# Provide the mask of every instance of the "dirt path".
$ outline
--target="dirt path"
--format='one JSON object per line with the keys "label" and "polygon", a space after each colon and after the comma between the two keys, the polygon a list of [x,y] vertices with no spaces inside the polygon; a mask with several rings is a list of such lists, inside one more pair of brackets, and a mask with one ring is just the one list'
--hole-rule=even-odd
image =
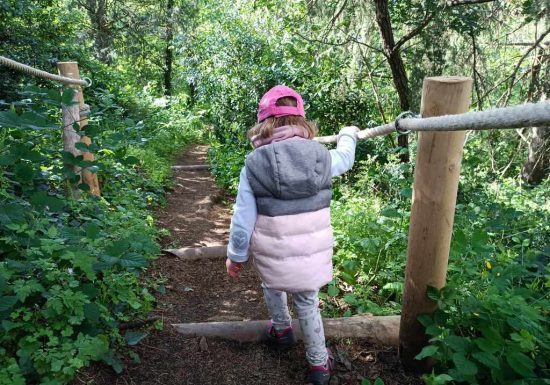
{"label": "dirt path", "polygon": [[[210,384],[275,385],[301,385],[305,383],[306,363],[302,344],[287,353],[276,352],[261,344],[242,344],[213,339],[184,338],[171,327],[172,323],[262,319],[268,318],[257,275],[249,267],[238,281],[228,279],[222,259],[216,260],[184,262],[170,255],[163,255],[148,272],[151,277],[165,279],[166,293],[157,295],[158,303],[153,315],[161,317],[165,325],[163,331],[154,331],[133,349],[141,358],[141,364],[129,363],[126,371],[119,377],[109,369],[103,368],[82,375],[76,383],[103,385],[123,384],[206,385]],[[174,189],[168,198],[168,205],[157,213],[158,223],[172,234],[162,241],[164,247],[200,246],[223,244],[227,242],[231,212],[227,200],[208,171],[176,171]],[[377,348],[358,340],[329,341],[338,358],[337,369],[331,384],[360,384],[363,377],[373,379],[379,376],[388,384],[422,384],[418,378],[404,375],[398,363],[395,349]],[[178,164],[197,164],[206,162],[206,146],[197,146],[188,149],[180,158]]]}

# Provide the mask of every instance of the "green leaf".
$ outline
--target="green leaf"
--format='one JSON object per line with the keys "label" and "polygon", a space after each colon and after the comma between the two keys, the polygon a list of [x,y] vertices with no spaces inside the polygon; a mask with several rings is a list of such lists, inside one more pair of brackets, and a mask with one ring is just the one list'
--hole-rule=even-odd
{"label": "green leaf", "polygon": [[21,163],[15,166],[15,176],[19,181],[24,182],[28,182],[32,181],[34,174],[34,169],[31,164],[25,163]]}
{"label": "green leaf", "polygon": [[85,127],[84,131],[86,135],[87,136],[91,138],[92,138],[96,136],[100,133],[100,129],[97,125],[93,124],[90,124]]}
{"label": "green leaf", "polygon": [[146,267],[148,263],[148,261],[146,257],[140,254],[134,253],[129,253],[129,254],[121,256],[119,262],[120,265],[124,267],[131,268],[137,268]]}
{"label": "green leaf", "polygon": [[357,300],[356,296],[352,294],[348,293],[346,293],[343,297],[344,301],[349,304],[352,305],[356,305],[358,301]]}
{"label": "green leaf", "polygon": [[65,207],[66,203],[63,199],[58,198],[54,196],[49,195],[44,191],[39,191],[32,194],[30,198],[31,204],[37,209],[49,208],[50,211],[55,212],[61,211]]}
{"label": "green leaf", "polygon": [[534,373],[533,370],[535,366],[533,360],[523,353],[517,351],[513,351],[506,354],[506,360],[512,369],[518,374],[524,377],[533,377]]}
{"label": "green leaf", "polygon": [[26,128],[35,130],[52,129],[57,129],[60,127],[58,125],[51,122],[45,117],[34,111],[27,111],[19,115],[13,110],[9,110],[5,111],[0,111],[0,126],[11,128]]}
{"label": "green leaf", "polygon": [[450,335],[444,339],[443,342],[453,350],[456,352],[459,352],[466,353],[470,344],[470,342],[467,338],[454,335]]}
{"label": "green leaf", "polygon": [[66,205],[66,202],[62,199],[49,195],[46,200],[46,204],[50,211],[53,212],[58,212],[62,210]]}
{"label": "green leaf", "polygon": [[474,352],[472,356],[481,363],[489,368],[498,369],[500,368],[500,365],[498,359],[492,354],[488,352]]}
{"label": "green leaf", "polygon": [[400,218],[401,216],[401,215],[395,208],[391,207],[385,209],[380,212],[380,215],[389,218]]}
{"label": "green leaf", "polygon": [[371,385],[371,381],[369,379],[363,378],[361,382],[361,385]]}
{"label": "green leaf", "polygon": [[21,156],[22,159],[28,160],[32,162],[38,162],[41,160],[42,160],[41,154],[37,151],[26,151],[24,155]]}
{"label": "green leaf", "polygon": [[84,284],[79,287],[82,292],[90,299],[96,298],[98,294],[99,296],[100,290],[92,283],[88,283]]}
{"label": "green leaf", "polygon": [[406,198],[412,198],[412,189],[410,188],[405,188],[400,190],[400,195]]}
{"label": "green leaf", "polygon": [[417,319],[424,327],[428,327],[434,324],[431,314],[422,314],[418,316]]}
{"label": "green leaf", "polygon": [[343,261],[342,265],[346,271],[350,273],[350,274],[354,274],[357,273],[358,269],[358,262],[352,259],[348,259],[344,261]]}
{"label": "green leaf", "polygon": [[113,369],[117,374],[121,374],[125,366],[123,361],[111,350],[104,354],[103,357],[103,361],[112,367]]}
{"label": "green leaf", "polygon": [[439,374],[441,375],[434,376],[432,382],[430,382],[430,384],[437,385],[443,385],[454,380],[452,377],[447,374]]}
{"label": "green leaf", "polygon": [[495,329],[492,327],[485,327],[487,328],[482,328],[481,331],[484,337],[491,342],[496,344],[500,346],[504,344],[504,340],[500,333]]}
{"label": "green leaf", "polygon": [[61,101],[63,105],[68,106],[70,106],[78,103],[79,102],[74,100],[76,90],[70,87],[66,87],[63,89]]}
{"label": "green leaf", "polygon": [[133,156],[127,156],[123,161],[124,164],[127,165],[134,165],[139,163],[139,159],[137,157]]}
{"label": "green leaf", "polygon": [[71,259],[74,267],[80,268],[85,274],[88,279],[93,280],[95,277],[95,273],[93,269],[93,262],[95,262],[95,258],[81,252],[73,255]]}
{"label": "green leaf", "polygon": [[328,295],[333,297],[339,294],[340,291],[338,287],[334,285],[329,285],[328,290]]}
{"label": "green leaf", "polygon": [[110,245],[106,247],[106,250],[110,255],[115,256],[119,256],[124,253],[128,251],[129,245],[129,244],[126,240],[122,239],[123,240],[119,240],[115,241]]}
{"label": "green leaf", "polygon": [[5,166],[14,164],[17,160],[19,158],[12,154],[4,154],[0,156],[0,166]]}
{"label": "green leaf", "polygon": [[486,352],[490,353],[494,353],[500,350],[501,345],[498,343],[485,338],[477,338],[474,342],[480,349]]}
{"label": "green leaf", "polygon": [[83,142],[78,142],[76,143],[75,144],[75,148],[81,151],[85,152],[89,152],[89,148],[87,144]]}
{"label": "green leaf", "polygon": [[84,305],[84,315],[87,320],[93,323],[97,323],[99,321],[100,315],[100,309],[98,305],[94,303],[88,303]]}
{"label": "green leaf", "polygon": [[48,102],[57,105],[55,106],[60,106],[61,104],[62,99],[61,94],[58,90],[54,89],[50,89],[47,91],[47,95],[49,99]]}
{"label": "green leaf", "polygon": [[96,224],[92,222],[85,224],[85,230],[87,238],[92,239],[98,239],[101,232],[101,231],[100,227]]}
{"label": "green leaf", "polygon": [[129,346],[135,345],[144,338],[148,335],[148,333],[140,332],[133,332],[129,331],[127,332],[126,332],[124,337],[127,342]]}
{"label": "green leaf", "polygon": [[76,157],[70,152],[68,151],[63,151],[62,154],[63,163],[71,165],[75,165],[77,161]]}
{"label": "green leaf", "polygon": [[430,357],[434,355],[438,351],[438,347],[434,345],[427,345],[429,346],[425,346],[420,353],[415,356],[416,361],[417,360],[421,360],[427,357]]}
{"label": "green leaf", "polygon": [[476,364],[466,358],[463,354],[459,353],[454,353],[452,356],[453,363],[454,363],[458,372],[464,376],[468,377],[473,376],[478,372],[478,368]]}
{"label": "green leaf", "polygon": [[374,383],[374,385],[385,385],[383,380],[379,378],[377,378]]}
{"label": "green leaf", "polygon": [[1,297],[0,298],[0,312],[3,312],[10,311],[12,308],[17,302],[17,297],[13,296],[3,296]]}
{"label": "green leaf", "polygon": [[428,298],[433,300],[435,301],[437,301],[442,298],[440,290],[434,287],[428,285],[426,294]]}
{"label": "green leaf", "polygon": [[40,293],[44,291],[44,287],[40,283],[40,282],[33,278],[28,279],[20,279],[14,282],[14,292],[17,298],[20,302],[24,302],[31,294],[36,293]]}

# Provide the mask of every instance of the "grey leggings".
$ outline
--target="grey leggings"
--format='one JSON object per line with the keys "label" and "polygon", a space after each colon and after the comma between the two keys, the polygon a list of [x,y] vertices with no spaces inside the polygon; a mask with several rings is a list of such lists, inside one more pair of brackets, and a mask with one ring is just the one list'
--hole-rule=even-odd
{"label": "grey leggings", "polygon": [[[309,364],[314,366],[326,364],[328,357],[325,341],[324,331],[319,309],[318,291],[311,291],[309,292],[302,292],[292,293],[293,302],[300,325],[306,350],[306,358]],[[292,325],[287,303],[287,294],[283,291],[269,289],[262,284],[265,299],[275,330],[282,331]]]}

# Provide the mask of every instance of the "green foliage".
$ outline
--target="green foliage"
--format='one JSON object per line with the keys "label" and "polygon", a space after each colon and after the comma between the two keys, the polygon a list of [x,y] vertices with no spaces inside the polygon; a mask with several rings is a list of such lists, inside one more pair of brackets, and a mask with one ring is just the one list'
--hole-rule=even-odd
{"label": "green foliage", "polygon": [[385,384],[383,380],[379,378],[377,378],[373,381],[375,382],[371,382],[370,380],[366,379],[362,379],[361,384],[362,385],[383,385]]}
{"label": "green foliage", "polygon": [[[434,314],[421,316],[420,320],[430,337],[430,345],[424,348],[417,358],[433,357],[437,363],[436,371],[448,373],[445,377],[430,375],[427,382],[431,384],[444,383],[443,379],[456,383],[511,384],[535,384],[550,383],[550,374],[548,366],[548,358],[550,354],[550,329],[547,322],[550,305],[550,299],[542,294],[544,290],[544,283],[539,272],[527,267],[533,266],[531,262],[524,265],[510,265],[498,272],[492,271],[482,290],[465,289],[461,282],[452,281],[440,293],[435,289],[430,297],[437,301],[438,309]],[[524,282],[521,286],[512,284],[519,279]],[[546,277],[550,273],[547,266]]]}
{"label": "green foliage", "polygon": [[[94,106],[94,110],[108,107],[111,111],[95,114],[85,133],[93,139],[93,145],[81,148],[94,152],[97,160],[93,162],[85,162],[82,157],[60,152],[61,138],[58,109],[65,99],[73,99],[69,91],[61,98],[58,90],[35,88],[25,90],[26,103],[13,103],[11,109],[0,112],[0,166],[2,173],[0,196],[0,360],[0,383],[68,383],[77,371],[95,361],[102,360],[120,372],[124,366],[120,358],[124,351],[123,346],[136,344],[147,334],[139,332],[128,332],[122,337],[117,326],[122,322],[146,317],[155,299],[139,279],[144,270],[160,251],[155,239],[157,234],[149,209],[151,203],[159,202],[168,173],[170,160],[174,153],[191,140],[197,140],[200,126],[195,117],[175,106],[171,109],[146,107],[151,111],[138,124],[130,119],[118,119],[126,113],[124,108],[116,104]],[[103,187],[101,200],[90,196],[84,190],[80,199],[66,198],[67,186],[75,182],[74,166],[86,168],[97,173]],[[179,116],[169,122],[170,114]]]}
{"label": "green foliage", "polygon": [[[140,276],[158,252],[150,206],[162,201],[163,187],[170,177],[170,160],[187,142],[205,139],[212,143],[208,156],[218,183],[235,193],[239,173],[250,146],[245,133],[255,122],[257,101],[270,86],[282,83],[294,87],[304,96],[308,118],[318,123],[321,134],[333,134],[343,125],[373,126],[393,119],[400,111],[391,73],[375,21],[373,2],[175,1],[172,16],[168,15],[167,2],[116,1],[105,8],[84,7],[84,3],[63,0],[5,1],[0,4],[0,53],[55,73],[55,60],[78,60],[82,75],[92,77],[94,88],[86,90],[86,102],[92,106],[92,120],[85,133],[93,139],[92,146],[78,145],[96,155],[94,163],[61,151],[59,107],[72,99],[72,95],[44,88],[45,82],[7,69],[0,74],[0,347],[0,384],[66,383],[78,369],[100,359],[121,372],[123,346],[139,342],[146,334],[132,331],[120,336],[118,323],[146,315],[154,300]],[[514,131],[469,133],[465,149],[449,264],[449,286],[442,293],[430,289],[429,296],[440,303],[440,310],[428,320],[433,343],[421,354],[436,358],[437,370],[426,378],[426,383],[539,383],[546,380],[548,369],[548,250],[550,229],[549,184],[527,190],[517,180],[527,148]],[[364,142],[357,149],[358,167],[335,183],[332,209],[335,240],[335,277],[322,294],[325,314],[350,316],[359,313],[394,314],[400,311],[412,189],[412,166],[398,163],[392,137]],[[422,77],[449,73],[475,76],[476,108],[537,99],[541,91],[531,57],[518,64],[525,47],[508,45],[513,41],[531,41],[541,30],[536,26],[546,14],[541,1],[519,0],[453,7],[438,1],[388,1],[396,41],[414,31],[427,16],[434,16],[418,35],[398,48],[406,69],[413,111],[419,108]],[[91,198],[73,170],[79,166],[97,174],[102,185],[102,199]],[[157,97],[167,75],[167,52],[173,52],[173,98]],[[81,198],[65,197],[71,183],[81,190]],[[517,82],[510,85],[510,74],[519,64]],[[415,140],[411,134],[411,155],[415,153]],[[22,91],[19,85],[39,85]],[[208,136],[202,136],[204,126],[209,128]],[[167,34],[173,21],[172,39]]]}

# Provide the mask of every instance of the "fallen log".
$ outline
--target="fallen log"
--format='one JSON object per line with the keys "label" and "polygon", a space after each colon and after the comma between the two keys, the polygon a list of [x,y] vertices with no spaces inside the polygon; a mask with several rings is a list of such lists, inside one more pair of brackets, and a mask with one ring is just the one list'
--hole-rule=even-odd
{"label": "fallen log", "polygon": [[195,165],[175,165],[171,167],[174,170],[193,171],[205,170],[209,170],[210,169],[210,165],[204,164],[199,164]]}
{"label": "fallen log", "polygon": [[168,249],[164,249],[163,251],[177,256],[182,259],[188,260],[211,259],[225,257],[227,254],[227,248],[226,244],[221,246],[199,247],[190,248]]}
{"label": "fallen log", "polygon": [[[399,342],[399,334],[400,316],[357,316],[345,318],[323,318],[325,337],[346,338],[362,338],[371,343],[389,346],[397,346]],[[215,337],[242,342],[263,342],[265,338],[265,332],[268,321],[234,321],[229,322],[190,323],[184,324],[171,324],[178,332],[187,336],[194,336]],[[297,339],[303,339],[298,320],[293,320],[293,328]]]}

